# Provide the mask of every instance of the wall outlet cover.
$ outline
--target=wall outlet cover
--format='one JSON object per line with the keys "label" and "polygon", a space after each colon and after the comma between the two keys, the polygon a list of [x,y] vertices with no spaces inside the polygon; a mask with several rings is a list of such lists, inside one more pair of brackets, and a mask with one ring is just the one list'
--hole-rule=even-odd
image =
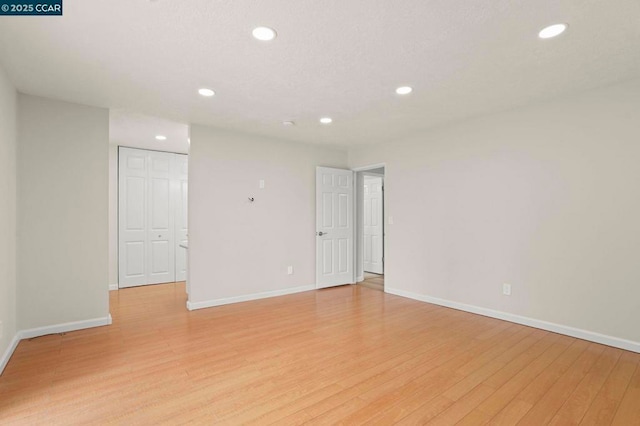
{"label": "wall outlet cover", "polygon": [[503,286],[503,295],[511,296],[511,286],[510,284],[504,283]]}

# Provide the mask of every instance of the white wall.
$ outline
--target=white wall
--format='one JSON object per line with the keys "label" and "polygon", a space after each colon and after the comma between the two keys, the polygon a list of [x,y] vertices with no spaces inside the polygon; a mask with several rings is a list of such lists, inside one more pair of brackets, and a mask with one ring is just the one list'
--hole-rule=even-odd
{"label": "white wall", "polygon": [[16,91],[8,79],[2,68],[0,68],[0,322],[2,322],[0,342],[0,373],[2,369],[3,355],[8,348],[16,333],[16,151],[17,139],[16,124],[17,96]]}
{"label": "white wall", "polygon": [[110,289],[117,289],[118,283],[118,145],[109,144],[109,170],[108,174],[109,198],[108,205],[109,219],[109,249],[108,272],[108,282]]}
{"label": "white wall", "polygon": [[[342,151],[216,130],[204,126],[192,125],[189,173],[189,269],[190,303],[205,304],[214,301],[266,292],[287,291],[295,287],[315,285],[315,166],[347,167],[347,154]],[[294,275],[286,275],[287,265],[294,266]],[[266,181],[265,189],[258,189],[260,178]],[[250,203],[247,197],[254,197],[256,202]]]}
{"label": "white wall", "polygon": [[[386,162],[386,216],[392,215],[395,223],[387,227],[387,241],[385,286],[415,295],[433,297],[538,319],[633,341],[640,341],[640,80],[580,95],[486,117],[439,129],[402,141],[394,141],[386,146],[364,147],[350,151],[350,165],[354,167]],[[513,294],[509,297],[502,295],[502,283],[511,283]]]}
{"label": "white wall", "polygon": [[18,100],[18,283],[18,328],[22,330],[59,324],[108,317],[108,110],[29,96],[20,94]]}

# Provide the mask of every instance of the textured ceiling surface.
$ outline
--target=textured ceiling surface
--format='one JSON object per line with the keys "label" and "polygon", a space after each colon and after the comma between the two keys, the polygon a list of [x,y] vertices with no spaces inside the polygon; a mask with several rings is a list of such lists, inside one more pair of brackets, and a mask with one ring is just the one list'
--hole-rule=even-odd
{"label": "textured ceiling surface", "polygon": [[[197,123],[305,142],[347,146],[355,144],[391,141],[436,125],[588,89],[640,76],[640,3],[636,0],[403,0],[267,0],[65,0],[63,17],[0,17],[0,61],[19,91],[80,103],[138,112],[183,122]],[[569,23],[569,30],[558,38],[541,41],[536,35],[543,26],[560,22]],[[279,35],[273,42],[260,42],[251,37],[252,28],[262,25],[275,28]],[[415,92],[403,98],[394,93],[395,87],[410,84]],[[205,99],[196,94],[199,87],[214,88],[217,96]],[[333,125],[319,125],[318,117],[333,116]],[[296,126],[284,127],[281,121],[294,119]]]}
{"label": "textured ceiling surface", "polygon": [[[111,144],[130,147],[153,150],[170,152],[189,153],[189,127],[187,124],[179,123],[168,120],[136,113],[114,109],[111,109],[109,119],[109,139]],[[161,135],[167,138],[164,140],[158,140],[154,137]]]}

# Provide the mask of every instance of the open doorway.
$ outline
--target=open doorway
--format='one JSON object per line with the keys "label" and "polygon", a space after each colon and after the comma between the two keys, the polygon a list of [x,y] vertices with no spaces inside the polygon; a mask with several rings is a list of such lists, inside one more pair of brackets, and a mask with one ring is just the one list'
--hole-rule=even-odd
{"label": "open doorway", "polygon": [[384,282],[385,236],[384,213],[384,187],[385,167],[379,165],[357,170],[357,237],[358,254],[357,258],[358,284],[379,290],[384,290]]}
{"label": "open doorway", "polygon": [[185,287],[187,278],[187,189],[188,178],[189,128],[187,124],[131,112],[111,109],[109,119],[109,289],[113,290],[149,284],[172,283]]}
{"label": "open doorway", "polygon": [[125,147],[120,147],[118,169],[119,174],[118,203],[118,252],[119,288],[186,281],[186,248],[187,240],[187,183],[188,155]]}

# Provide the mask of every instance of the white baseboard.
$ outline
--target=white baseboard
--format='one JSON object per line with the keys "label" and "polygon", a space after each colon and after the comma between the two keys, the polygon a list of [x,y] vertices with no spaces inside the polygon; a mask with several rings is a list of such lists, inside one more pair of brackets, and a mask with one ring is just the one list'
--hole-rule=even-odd
{"label": "white baseboard", "polygon": [[119,290],[117,289],[119,289],[119,285],[116,283],[114,284],[110,284],[109,287],[109,291]]}
{"label": "white baseboard", "polygon": [[5,351],[0,359],[0,376],[10,359],[18,344],[20,339],[17,333],[11,341],[9,345]]}
{"label": "white baseboard", "polygon": [[364,275],[360,275],[362,276],[358,276],[356,279],[356,283],[358,283],[364,281]]}
{"label": "white baseboard", "polygon": [[476,306],[428,296],[393,288],[385,287],[385,292],[396,295],[472,313],[507,321],[561,334],[606,345],[640,353],[640,342],[637,342],[563,325],[518,315]]}
{"label": "white baseboard", "polygon": [[18,344],[23,339],[27,339],[46,335],[73,331],[89,328],[108,325],[112,324],[112,318],[110,314],[106,317],[87,320],[64,323],[55,325],[35,328],[19,331],[16,334],[0,359],[0,373],[1,375]]}
{"label": "white baseboard", "polygon": [[52,334],[74,331],[89,328],[110,325],[112,322],[112,318],[110,314],[106,317],[104,317],[86,320],[65,323],[23,330],[18,333],[19,339],[25,339]]}
{"label": "white baseboard", "polygon": [[316,289],[315,285],[309,285],[307,286],[303,286],[279,290],[270,291],[246,295],[227,298],[210,300],[199,302],[193,302],[187,301],[187,309],[193,310],[229,304],[254,300],[303,292]]}

